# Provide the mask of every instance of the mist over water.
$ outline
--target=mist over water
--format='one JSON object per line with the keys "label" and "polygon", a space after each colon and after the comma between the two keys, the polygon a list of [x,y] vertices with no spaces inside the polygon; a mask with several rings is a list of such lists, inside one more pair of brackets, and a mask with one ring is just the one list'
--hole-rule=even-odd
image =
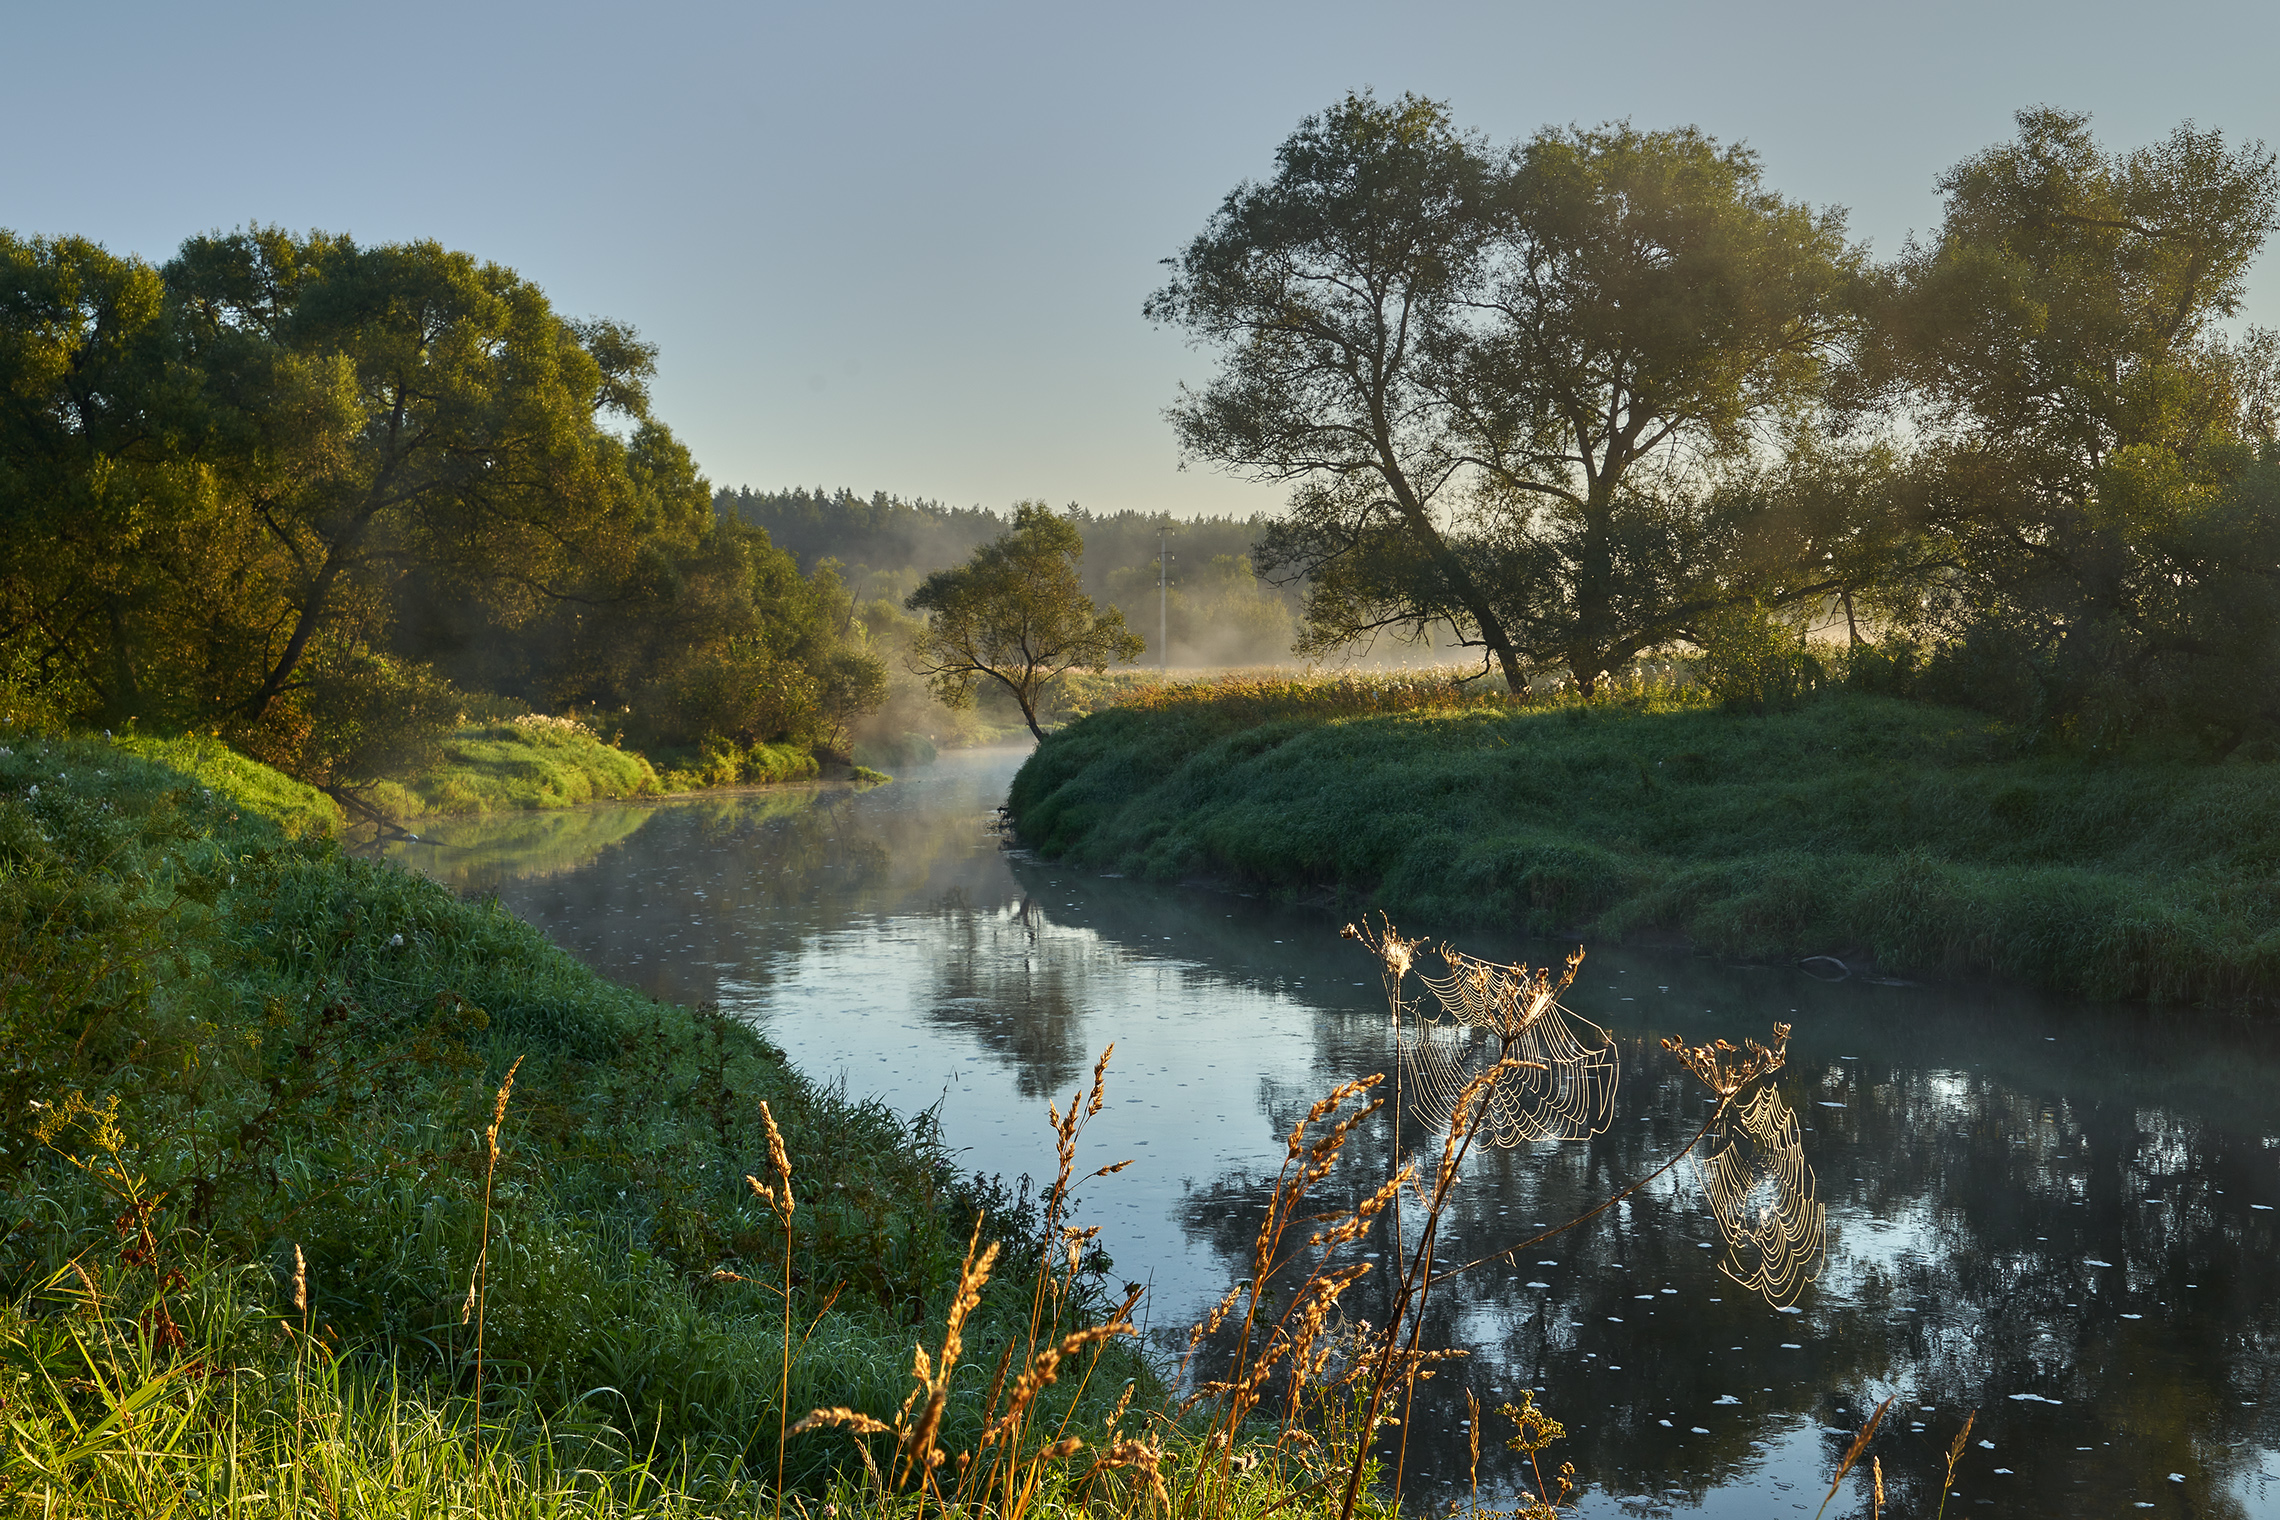
{"label": "mist over water", "polygon": [[[1779,1086],[1829,1221],[1823,1269],[1786,1313],[1717,1271],[1724,1246],[1695,1167],[1686,1162],[1587,1226],[1434,1290],[1426,1343],[1471,1350],[1427,1385],[1410,1425],[1406,1489],[1420,1513],[1465,1485],[1464,1387],[1489,1411],[1530,1387],[1571,1432],[1546,1457],[1578,1465],[1584,1514],[1811,1515],[1867,1411],[1896,1396],[1879,1443],[1893,1514],[1931,1514],[1949,1440],[1969,1409],[1979,1413],[1949,1513],[2280,1515],[2280,1098],[2280,1032],[2217,1015],[2093,1009],[1992,990],[1821,983],[1789,967],[1742,968],[1683,953],[1594,948],[1564,1003],[1614,1033],[1623,1072],[1608,1128],[1592,1140],[1476,1152],[1446,1228],[1445,1258],[1481,1256],[1568,1218],[1670,1159],[1710,1112],[1710,1099],[1656,1044],[1795,1031]],[[467,891],[489,891],[605,974],[673,1001],[714,1001],[760,1026],[807,1074],[910,1111],[931,1107],[968,1168],[1009,1178],[1052,1172],[1044,1103],[1076,1089],[1113,1039],[1107,1107],[1087,1132],[1083,1168],[1131,1156],[1139,1165],[1082,1189],[1079,1221],[1101,1225],[1115,1280],[1147,1281],[1150,1339],[1175,1356],[1199,1310],[1242,1275],[1291,1122],[1335,1083],[1389,1068],[1394,1057],[1376,965],[1327,915],[1200,888],[1157,888],[1010,853],[988,825],[1021,753],[958,753],[879,790],[786,789],[489,821],[440,822],[390,853]],[[1387,1175],[1391,1139],[1380,1126],[1350,1145],[1324,1196],[1358,1198]],[[1518,1475],[1493,1412],[1482,1437],[1482,1498],[1508,1492]],[[1557,960],[1570,946],[1464,935],[1461,949],[1496,959]],[[1374,1273],[1345,1302],[1378,1322],[1385,1304]],[[1857,1472],[1829,1513],[1866,1513]]]}

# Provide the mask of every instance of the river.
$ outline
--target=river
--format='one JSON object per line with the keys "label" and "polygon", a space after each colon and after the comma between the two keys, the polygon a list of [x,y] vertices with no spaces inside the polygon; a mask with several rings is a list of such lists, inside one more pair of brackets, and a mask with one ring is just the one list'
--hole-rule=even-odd
{"label": "river", "polygon": [[[1463,1389],[1490,1411],[1529,1388],[1570,1432],[1545,1457],[1577,1464],[1583,1516],[1813,1514],[1867,1412],[1892,1398],[1878,1442],[1893,1514],[1931,1515],[1954,1432],[1977,1411],[1948,1505],[1958,1515],[2280,1516],[2280,1027],[2208,1013],[2107,1009],[1988,989],[1824,981],[1799,968],[1738,966],[1683,951],[1592,947],[1563,1005],[1608,1031],[1621,1076],[1596,1137],[1485,1148],[1467,1162],[1442,1254],[1462,1260],[1506,1246],[1661,1168],[1710,1115],[1707,1091],[1658,1045],[1795,1032],[1774,1089],[1790,1119],[1792,1214],[1827,1221],[1797,1252],[1786,1290],[1736,1279],[1755,1260],[1720,1227],[1705,1167],[1685,1161],[1585,1226],[1436,1289],[1427,1341],[1469,1351],[1428,1385],[1412,1420],[1406,1489],[1421,1514],[1469,1484]],[[1064,868],[1009,848],[991,824],[1021,753],[961,752],[868,792],[823,785],[433,824],[390,854],[465,891],[490,892],[604,974],[666,999],[716,1003],[757,1025],[809,1075],[912,1112],[931,1107],[968,1168],[1008,1178],[1051,1176],[1046,1101],[1067,1101],[1111,1041],[1107,1105],[1085,1134],[1084,1168],[1131,1156],[1139,1164],[1081,1189],[1081,1220],[1100,1226],[1116,1280],[1144,1281],[1150,1342],[1176,1357],[1199,1311],[1241,1276],[1291,1122],[1338,1082],[1390,1068],[1393,1045],[1376,962],[1326,914],[1198,886],[1162,887]],[[1351,1145],[1328,1191],[1356,1197],[1385,1175],[1389,1141],[1373,1130]],[[1490,1413],[1479,1467],[1483,1502],[1508,1494],[1523,1472]],[[1554,960],[1570,947],[1469,934],[1459,948],[1492,959]],[[1867,1514],[1865,1460],[1829,1512]],[[1382,1323],[1369,1279],[1348,1302]]]}

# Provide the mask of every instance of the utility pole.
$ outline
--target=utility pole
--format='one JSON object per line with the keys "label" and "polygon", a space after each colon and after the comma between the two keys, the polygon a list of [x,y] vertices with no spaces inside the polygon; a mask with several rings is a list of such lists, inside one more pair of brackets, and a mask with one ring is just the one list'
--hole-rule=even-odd
{"label": "utility pole", "polygon": [[1168,576],[1167,529],[1160,529],[1159,576],[1159,642],[1160,672],[1168,678]]}

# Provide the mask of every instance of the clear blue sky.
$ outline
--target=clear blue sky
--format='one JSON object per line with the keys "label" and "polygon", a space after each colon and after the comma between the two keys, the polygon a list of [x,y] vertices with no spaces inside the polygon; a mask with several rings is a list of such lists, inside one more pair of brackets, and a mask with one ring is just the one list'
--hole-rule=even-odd
{"label": "clear blue sky", "polygon": [[[1513,139],[1549,122],[1693,125],[1760,150],[1772,184],[1793,197],[1851,208],[1853,229],[1885,254],[1937,219],[1936,174],[2010,132],[2013,109],[2038,102],[2090,111],[2109,146],[2137,145],[2185,118],[2280,144],[2280,3],[2079,3],[1490,5],[686,4],[12,4],[0,23],[0,224],[21,233],[77,233],[158,259],[192,232],[259,222],[347,231],[369,241],[429,236],[519,269],[566,311],[629,320],[662,349],[657,407],[719,484],[852,486],[999,507],[1027,495],[1093,507],[1247,512],[1279,506],[1279,493],[1178,464],[1162,407],[1208,364],[1138,314],[1160,268],[1240,179],[1262,175],[1296,121],[1357,86],[1443,98],[1462,124]],[[2268,253],[2253,278],[2250,320],[2280,326],[2280,257]]]}

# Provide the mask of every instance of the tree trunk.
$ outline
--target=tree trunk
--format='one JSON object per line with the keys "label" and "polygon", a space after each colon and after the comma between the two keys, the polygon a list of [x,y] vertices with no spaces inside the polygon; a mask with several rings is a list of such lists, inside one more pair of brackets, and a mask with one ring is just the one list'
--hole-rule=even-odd
{"label": "tree trunk", "polygon": [[1586,507],[1587,521],[1576,584],[1576,626],[1569,645],[1569,662],[1580,692],[1588,698],[1595,693],[1599,677],[1604,674],[1609,643],[1613,575],[1607,505],[1593,502]]}
{"label": "tree trunk", "polygon": [[1395,487],[1396,501],[1407,527],[1422,543],[1444,581],[1474,621],[1483,643],[1494,653],[1511,693],[1522,694],[1530,688],[1507,635],[1468,571],[1448,547],[1403,480],[1389,480]]}

